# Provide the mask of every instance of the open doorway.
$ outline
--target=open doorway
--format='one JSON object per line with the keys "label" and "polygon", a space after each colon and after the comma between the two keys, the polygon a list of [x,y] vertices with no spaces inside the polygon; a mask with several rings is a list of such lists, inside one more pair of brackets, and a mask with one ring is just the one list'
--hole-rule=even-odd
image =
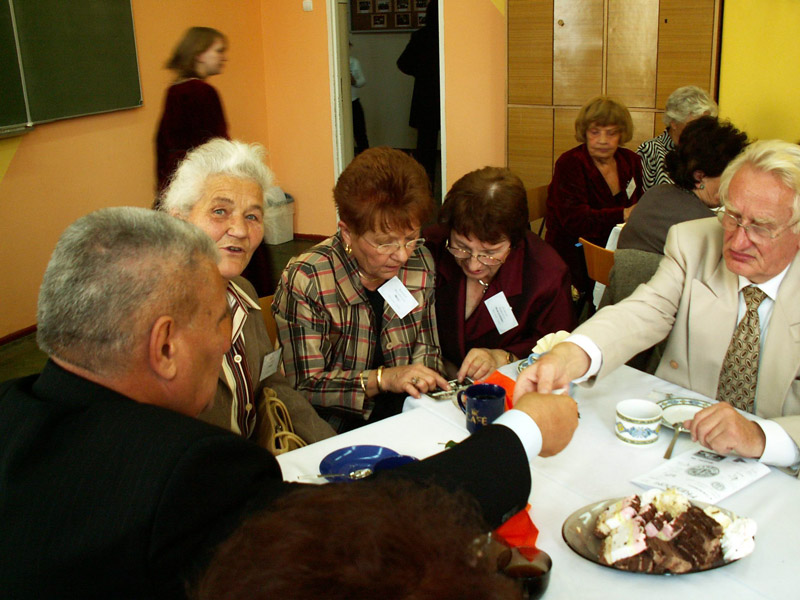
{"label": "open doorway", "polygon": [[[410,126],[409,122],[415,78],[400,72],[396,63],[408,45],[414,26],[404,30],[393,27],[395,15],[386,15],[387,31],[351,31],[350,11],[354,5],[358,11],[358,1],[355,5],[348,0],[328,0],[331,61],[331,88],[334,137],[334,158],[337,177],[353,157],[352,102],[349,89],[350,77],[349,55],[358,59],[365,82],[364,86],[354,90],[358,97],[365,116],[367,138],[370,146],[386,145],[408,151],[417,156],[418,130]],[[443,181],[446,168],[446,136],[442,125],[438,148],[434,148],[433,179],[434,197],[441,203]],[[439,75],[438,80],[439,104],[436,111],[443,125],[444,78],[441,43],[441,0],[436,7],[438,39]],[[413,26],[417,14],[421,14],[420,22],[424,22],[424,12],[427,2],[408,0],[408,20]],[[365,3],[362,9],[376,11],[380,3],[373,1]],[[390,2],[392,9],[406,4]],[[405,22],[405,15],[401,15],[401,23]]]}

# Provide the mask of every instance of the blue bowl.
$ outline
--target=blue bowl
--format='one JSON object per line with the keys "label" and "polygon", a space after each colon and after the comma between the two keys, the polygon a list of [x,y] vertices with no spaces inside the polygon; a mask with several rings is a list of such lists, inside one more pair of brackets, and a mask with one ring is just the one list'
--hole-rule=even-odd
{"label": "blue bowl", "polygon": [[321,475],[341,474],[345,475],[325,477],[330,481],[353,481],[347,474],[360,469],[369,468],[374,470],[377,463],[387,458],[401,456],[396,452],[386,447],[370,445],[357,445],[339,449],[332,452],[323,458],[319,466],[319,471]]}

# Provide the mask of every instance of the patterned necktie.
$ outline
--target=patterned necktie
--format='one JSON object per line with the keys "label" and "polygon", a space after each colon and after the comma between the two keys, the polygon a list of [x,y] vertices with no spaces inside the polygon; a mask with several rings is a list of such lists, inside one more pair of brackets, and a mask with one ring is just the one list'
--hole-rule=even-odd
{"label": "patterned necktie", "polygon": [[746,311],[733,335],[721,369],[717,394],[717,400],[728,402],[738,409],[752,413],[754,409],[754,404],[757,385],[759,354],[760,325],[757,309],[767,295],[760,288],[749,286],[742,290],[746,305]]}

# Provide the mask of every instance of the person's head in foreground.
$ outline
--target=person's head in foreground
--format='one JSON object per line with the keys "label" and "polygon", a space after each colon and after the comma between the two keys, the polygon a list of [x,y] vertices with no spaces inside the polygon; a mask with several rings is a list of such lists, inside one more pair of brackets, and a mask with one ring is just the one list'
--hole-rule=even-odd
{"label": "person's head in foreground", "polygon": [[197,228],[169,216],[141,208],[117,207],[98,210],[76,221],[62,233],[45,272],[39,295],[37,322],[37,343],[56,363],[70,371],[147,404],[154,404],[194,417],[214,398],[220,361],[230,345],[230,321],[224,283],[217,268],[218,254],[208,237]]}
{"label": "person's head in foreground", "polygon": [[443,598],[476,599],[519,599],[521,593],[487,561],[478,559],[472,547],[473,541],[488,529],[477,514],[473,499],[465,495],[454,495],[434,486],[426,487],[399,479],[387,478],[358,484],[334,484],[298,490],[275,502],[270,508],[247,521],[220,547],[194,592],[195,600],[325,599],[439,600]]}
{"label": "person's head in foreground", "polygon": [[800,146],[779,140],[753,142],[723,172],[720,183],[719,197],[724,210],[717,213],[724,231],[723,254],[728,269],[754,283],[763,283],[780,274],[792,261],[800,248]]}
{"label": "person's head in foreground", "polygon": [[678,145],[684,128],[692,121],[702,116],[716,117],[718,113],[717,104],[709,96],[706,91],[696,86],[685,86],[677,89],[670,94],[665,105],[665,111],[663,115],[663,120],[674,144]]}
{"label": "person's head in foreground", "polygon": [[421,225],[432,215],[433,203],[428,179],[423,167],[405,152],[387,147],[374,147],[356,156],[340,176],[334,189],[334,198],[340,219],[339,226],[346,250],[356,261],[363,284],[369,289],[374,289],[396,275],[409,258],[424,242],[420,235]]}
{"label": "person's head in foreground", "polygon": [[727,166],[747,145],[747,135],[737,129],[731,124],[710,116],[704,116],[691,121],[684,129],[680,139],[681,143],[676,149],[667,154],[665,161],[668,172],[677,186],[693,193],[706,205],[713,208],[719,206],[718,194],[721,174]]}
{"label": "person's head in foreground", "polygon": [[513,248],[521,243],[529,229],[526,194],[522,181],[508,169],[495,167],[485,167],[465,175],[455,182],[445,197],[438,221],[450,231],[447,243],[448,249],[462,269],[466,277],[486,284],[494,278]]}
{"label": "person's head in foreground", "polygon": [[578,141],[586,144],[588,153],[593,160],[603,162],[611,159],[619,146],[629,141],[633,135],[633,123],[629,112],[625,105],[609,97],[600,96],[591,100],[581,108],[575,121],[575,136]]}
{"label": "person's head in foreground", "polygon": [[190,151],[178,167],[161,201],[160,209],[196,225],[210,236],[220,252],[220,272],[228,280],[241,275],[264,236],[264,216],[267,206],[267,197],[273,188],[273,174],[263,163],[265,151],[261,145],[216,138]]}
{"label": "person's head in foreground", "polygon": [[226,62],[227,40],[224,34],[215,29],[207,27],[192,27],[186,31],[174,49],[166,64],[166,68],[175,71],[179,78],[197,78],[201,79],[221,73]]}

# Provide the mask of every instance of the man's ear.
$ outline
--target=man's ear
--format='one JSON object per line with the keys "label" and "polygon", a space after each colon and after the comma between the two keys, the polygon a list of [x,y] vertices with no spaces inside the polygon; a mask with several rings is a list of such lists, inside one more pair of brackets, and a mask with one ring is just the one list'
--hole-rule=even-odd
{"label": "man's ear", "polygon": [[160,377],[167,380],[173,380],[178,372],[177,361],[178,348],[177,341],[177,326],[174,319],[169,316],[161,316],[155,322],[150,331],[148,350],[148,359],[150,368]]}

